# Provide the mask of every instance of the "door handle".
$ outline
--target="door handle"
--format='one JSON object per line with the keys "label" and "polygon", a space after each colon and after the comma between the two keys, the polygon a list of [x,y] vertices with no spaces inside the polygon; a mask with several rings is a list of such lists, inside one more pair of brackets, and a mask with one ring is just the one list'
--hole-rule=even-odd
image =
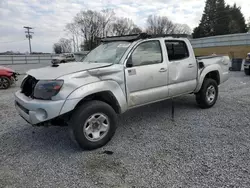
{"label": "door handle", "polygon": [[167,68],[162,68],[158,71],[161,72],[166,72],[167,70]]}
{"label": "door handle", "polygon": [[189,64],[188,67],[189,68],[191,68],[195,66],[193,64]]}

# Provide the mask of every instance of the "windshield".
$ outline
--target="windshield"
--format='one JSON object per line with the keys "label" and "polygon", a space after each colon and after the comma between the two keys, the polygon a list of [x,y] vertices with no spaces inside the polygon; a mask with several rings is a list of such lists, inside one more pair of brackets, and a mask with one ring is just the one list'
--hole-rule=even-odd
{"label": "windshield", "polygon": [[113,42],[103,43],[89,53],[83,60],[84,62],[95,63],[100,63],[98,62],[105,63],[111,63],[115,64],[119,63],[120,60],[123,55],[131,43],[130,42],[120,41],[116,41],[118,42]]}

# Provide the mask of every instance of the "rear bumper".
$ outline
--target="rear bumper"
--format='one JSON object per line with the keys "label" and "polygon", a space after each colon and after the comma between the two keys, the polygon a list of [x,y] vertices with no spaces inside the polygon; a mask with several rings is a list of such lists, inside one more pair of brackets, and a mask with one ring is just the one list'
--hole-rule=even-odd
{"label": "rear bumper", "polygon": [[27,97],[22,93],[18,90],[15,94],[15,106],[20,116],[21,116],[29,123],[33,125],[47,121],[59,116],[60,112],[65,101],[65,100],[54,101],[50,101],[34,99]]}

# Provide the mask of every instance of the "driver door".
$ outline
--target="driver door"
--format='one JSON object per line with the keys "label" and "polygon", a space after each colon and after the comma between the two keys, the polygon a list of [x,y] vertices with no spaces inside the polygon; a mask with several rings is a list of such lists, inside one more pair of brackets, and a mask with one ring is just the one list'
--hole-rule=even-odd
{"label": "driver door", "polygon": [[141,43],[137,46],[130,56],[127,62],[125,71],[128,102],[129,108],[142,105],[167,98],[168,97],[167,76],[167,63],[164,58],[162,51],[163,47],[159,40],[150,40]]}

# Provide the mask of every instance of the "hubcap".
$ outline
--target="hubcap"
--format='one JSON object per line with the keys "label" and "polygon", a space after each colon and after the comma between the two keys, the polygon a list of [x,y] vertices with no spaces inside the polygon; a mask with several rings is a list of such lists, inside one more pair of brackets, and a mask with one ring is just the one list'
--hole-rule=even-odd
{"label": "hubcap", "polygon": [[8,86],[8,80],[5,78],[0,78],[0,88],[3,89],[7,88]]}
{"label": "hubcap", "polygon": [[214,101],[216,94],[216,90],[214,86],[212,85],[208,87],[206,93],[206,97],[208,102],[211,103]]}
{"label": "hubcap", "polygon": [[86,121],[84,125],[83,130],[85,136],[88,140],[93,142],[94,141],[98,141],[105,137],[108,132],[108,131],[110,127],[109,119],[108,118],[105,114],[101,113],[96,113],[92,115],[91,115]]}

